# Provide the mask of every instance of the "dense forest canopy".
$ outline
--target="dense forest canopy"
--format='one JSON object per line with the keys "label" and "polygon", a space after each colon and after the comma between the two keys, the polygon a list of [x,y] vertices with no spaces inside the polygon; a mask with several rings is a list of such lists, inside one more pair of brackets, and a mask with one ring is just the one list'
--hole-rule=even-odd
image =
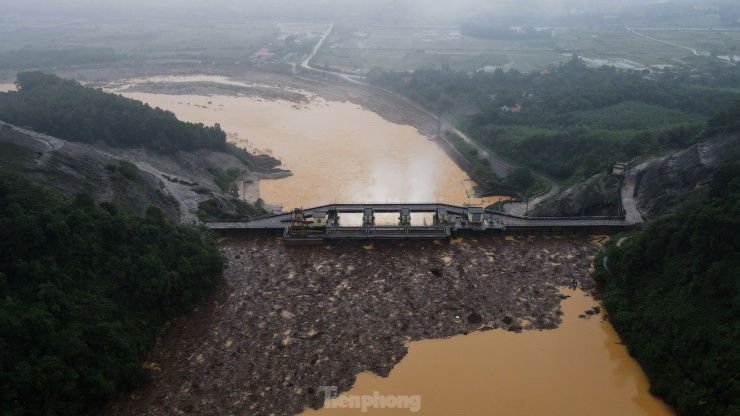
{"label": "dense forest canopy", "polygon": [[115,396],[117,392],[140,384],[148,378],[148,370],[142,367],[142,361],[166,319],[189,310],[204,297],[220,278],[224,264],[213,237],[207,230],[173,225],[157,208],[150,208],[145,217],[133,216],[108,203],[97,205],[85,194],[69,200],[25,179],[0,172],[0,326],[0,415],[67,415],[78,414]]}
{"label": "dense forest canopy", "polygon": [[708,120],[708,127],[705,135],[732,134],[736,134],[740,133],[740,99],[737,99],[726,109],[720,111]]}
{"label": "dense forest canopy", "polygon": [[677,409],[679,414],[689,416],[740,415],[740,289],[740,196],[740,166],[734,164],[722,168],[716,172],[709,186],[709,198],[699,206],[662,217],[650,223],[641,231],[631,235],[619,246],[614,244],[607,250],[608,270],[604,269],[600,257],[595,263],[599,268],[597,279],[605,288],[604,301],[613,325],[650,378],[651,390]]}
{"label": "dense forest canopy", "polygon": [[70,141],[90,143],[101,142],[114,147],[143,147],[162,152],[173,152],[177,150],[194,150],[198,149],[227,150],[225,133],[218,124],[213,127],[179,121],[174,113],[150,106],[141,102],[114,94],[106,93],[101,90],[84,87],[77,82],[38,72],[22,72],[17,75],[18,92],[0,93],[0,119],[13,124],[25,127]]}
{"label": "dense forest canopy", "polygon": [[[649,223],[643,230],[629,235],[618,244],[613,244],[594,261],[597,268],[596,279],[604,289],[604,302],[614,327],[649,377],[652,392],[676,408],[680,416],[740,415],[740,274],[740,178],[740,165],[737,161],[720,167],[704,187],[705,199],[688,203],[681,209]],[[724,109],[718,112],[708,120],[704,137],[740,134],[740,98]]]}
{"label": "dense forest canopy", "polygon": [[[371,83],[397,91],[435,111],[441,111],[456,122],[466,134],[508,159],[572,184],[607,169],[615,162],[623,161],[651,152],[664,145],[685,146],[697,140],[705,126],[705,120],[732,101],[738,95],[733,91],[713,87],[712,83],[680,74],[666,74],[660,79],[647,77],[645,72],[618,70],[612,67],[589,68],[576,55],[567,64],[524,75],[513,69],[507,72],[499,68],[492,72],[478,71],[473,73],[426,69],[410,73],[371,71],[368,78]],[[721,69],[734,72],[728,76],[738,78],[737,69]]]}

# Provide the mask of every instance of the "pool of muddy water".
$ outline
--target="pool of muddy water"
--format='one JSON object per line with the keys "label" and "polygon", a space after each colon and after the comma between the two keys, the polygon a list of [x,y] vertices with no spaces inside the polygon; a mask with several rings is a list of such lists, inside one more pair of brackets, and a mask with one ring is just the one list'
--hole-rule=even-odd
{"label": "pool of muddy water", "polygon": [[[636,361],[630,357],[597,302],[580,290],[561,289],[561,293],[569,297],[562,302],[563,322],[558,329],[547,331],[526,331],[517,334],[502,329],[456,336],[448,339],[410,342],[408,355],[384,378],[368,373],[360,374],[352,389],[327,402],[320,411],[307,411],[302,415],[345,415],[351,412],[388,415],[415,414],[447,416],[456,414],[521,416],[540,415],[598,415],[605,416],[672,415],[673,411],[660,400],[650,395],[647,379]],[[587,316],[584,311],[594,312]]]}

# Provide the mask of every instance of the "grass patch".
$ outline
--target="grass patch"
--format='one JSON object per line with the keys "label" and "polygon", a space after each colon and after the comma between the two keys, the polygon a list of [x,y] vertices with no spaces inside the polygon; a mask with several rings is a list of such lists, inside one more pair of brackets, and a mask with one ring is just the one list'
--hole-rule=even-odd
{"label": "grass patch", "polygon": [[595,110],[568,113],[560,117],[561,123],[585,126],[606,130],[629,130],[636,131],[657,129],[683,123],[701,122],[702,118],[676,110],[634,101],[628,101],[611,106]]}
{"label": "grass patch", "polygon": [[208,167],[208,171],[214,176],[214,181],[220,189],[226,192],[230,192],[232,189],[232,184],[235,178],[246,172],[243,170],[233,169],[229,169],[225,171],[218,168],[212,167]]}

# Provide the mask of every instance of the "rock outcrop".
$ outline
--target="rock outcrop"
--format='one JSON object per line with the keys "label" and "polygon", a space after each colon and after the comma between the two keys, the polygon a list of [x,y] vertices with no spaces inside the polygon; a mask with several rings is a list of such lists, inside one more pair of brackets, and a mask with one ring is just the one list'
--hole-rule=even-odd
{"label": "rock outcrop", "polygon": [[617,209],[619,201],[620,182],[618,177],[606,173],[602,173],[594,176],[585,181],[572,186],[556,196],[543,202],[530,212],[530,216],[547,216],[556,217],[579,216],[598,216],[602,215],[609,216],[617,215]]}
{"label": "rock outcrop", "polygon": [[666,158],[659,163],[645,170],[638,183],[637,200],[638,207],[646,219],[652,219],[684,204],[688,204],[704,197],[706,189],[704,185],[708,183],[716,169],[720,166],[727,163],[740,163],[740,136],[733,135],[719,137],[702,142],[674,154]]}
{"label": "rock outcrop", "polygon": [[199,222],[197,214],[200,204],[206,201],[222,210],[248,218],[261,215],[264,211],[221,190],[214,180],[213,167],[223,171],[235,169],[245,176],[249,173],[244,165],[237,157],[223,153],[204,150],[193,152],[180,151],[169,155],[161,155],[140,149],[121,149],[104,146],[70,142],[0,122],[0,169],[32,178],[64,195],[73,196],[79,193],[87,193],[98,202],[105,201],[113,202],[131,212],[143,214],[149,205],[157,206],[172,220],[179,223]]}

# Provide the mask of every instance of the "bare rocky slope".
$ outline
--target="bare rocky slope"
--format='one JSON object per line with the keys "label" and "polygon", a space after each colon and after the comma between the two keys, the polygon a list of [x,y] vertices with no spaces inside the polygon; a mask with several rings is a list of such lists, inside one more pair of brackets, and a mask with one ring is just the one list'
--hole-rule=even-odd
{"label": "bare rocky slope", "polygon": [[616,215],[619,201],[619,191],[620,181],[616,176],[605,173],[601,173],[594,176],[585,181],[572,186],[556,196],[544,202],[531,211],[531,216],[558,216],[605,215],[609,216]]}
{"label": "bare rocky slope", "polygon": [[243,179],[250,173],[237,157],[223,153],[203,150],[195,152],[179,152],[169,155],[159,155],[142,149],[120,149],[99,145],[93,145],[70,142],[0,122],[0,168],[35,179],[61,194],[73,196],[79,193],[87,193],[99,202],[106,201],[113,202],[134,213],[143,214],[149,205],[157,206],[172,220],[179,223],[199,222],[196,212],[201,202],[208,201],[224,215],[232,217],[249,218],[261,215],[264,211],[220,190],[209,168],[215,167],[221,170],[236,169],[243,172]]}
{"label": "bare rocky slope", "polygon": [[[740,137],[736,135],[713,138],[699,143],[662,159],[650,160],[651,165],[639,173],[636,196],[637,208],[646,220],[654,219],[673,209],[704,197],[705,192],[704,185],[707,184],[718,167],[727,163],[740,163]],[[616,205],[619,200],[619,179],[605,172],[594,176],[583,182],[575,185],[553,198],[544,202],[529,213],[533,216],[616,215]],[[641,164],[636,170],[643,169]]]}
{"label": "bare rocky slope", "polygon": [[646,219],[654,219],[683,204],[687,204],[704,197],[706,191],[705,187],[718,167],[727,163],[740,163],[740,136],[732,135],[714,138],[697,144],[670,156],[646,170],[638,182],[637,201],[638,208]]}

